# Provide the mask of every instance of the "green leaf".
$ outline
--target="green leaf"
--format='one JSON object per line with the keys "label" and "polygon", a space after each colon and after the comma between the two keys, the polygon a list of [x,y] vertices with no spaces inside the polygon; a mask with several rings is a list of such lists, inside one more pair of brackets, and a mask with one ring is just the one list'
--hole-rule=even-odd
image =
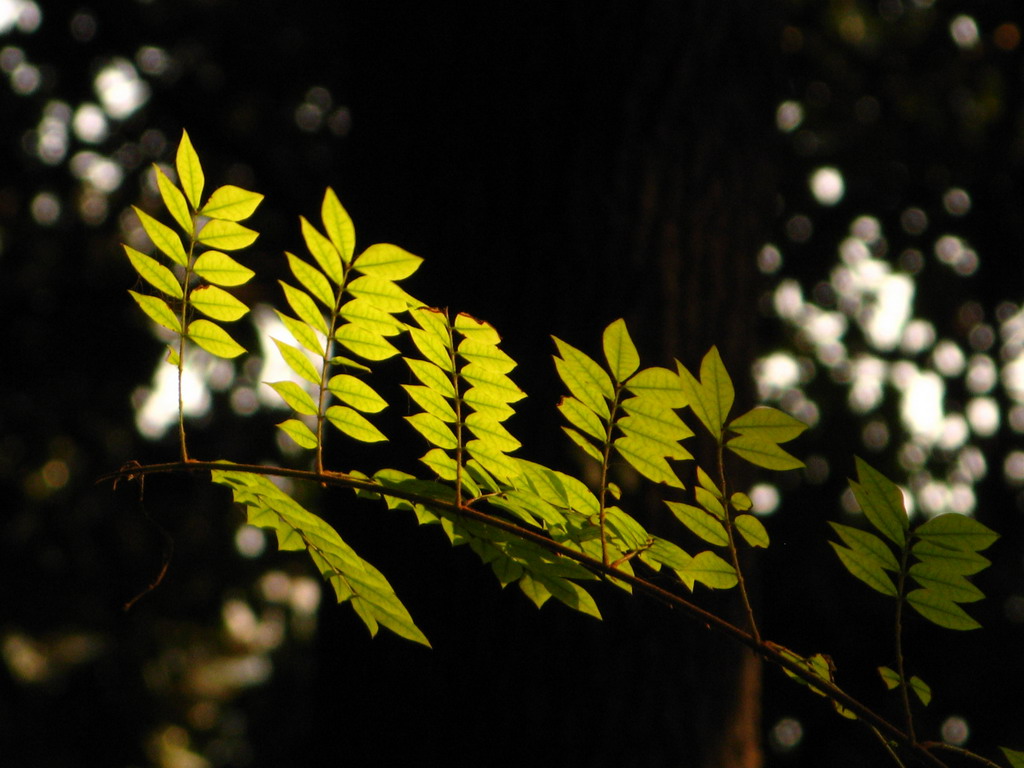
{"label": "green leaf", "polygon": [[303,291],[279,280],[288,303],[299,318],[308,325],[325,335],[329,333],[323,314],[310,295]]}
{"label": "green leaf", "polygon": [[496,345],[500,343],[501,337],[490,323],[478,319],[466,313],[459,313],[456,317],[454,325],[455,329],[462,334],[465,339],[471,339],[481,344]]}
{"label": "green leaf", "polygon": [[738,581],[735,568],[716,554],[710,551],[705,551],[697,554],[683,572],[695,581],[713,589],[728,589],[737,585]]}
{"label": "green leaf", "polygon": [[890,547],[879,537],[867,531],[833,522],[829,522],[830,526],[835,530],[847,547],[856,551],[863,557],[874,559],[877,563],[878,567],[895,572],[900,571],[900,565]]}
{"label": "green leaf", "polygon": [[200,285],[193,289],[189,296],[189,303],[204,314],[216,320],[223,321],[235,321],[248,313],[249,309],[245,304],[226,291],[213,285]]}
{"label": "green leaf", "polygon": [[322,358],[325,354],[325,350],[320,336],[311,328],[306,324],[275,309],[275,312],[282,323],[291,334],[303,347],[311,352],[315,355]]}
{"label": "green leaf", "polygon": [[296,347],[275,338],[274,342],[289,368],[302,378],[318,387],[321,385],[321,376],[306,353]]}
{"label": "green leaf", "polygon": [[630,378],[625,387],[634,395],[657,403],[664,408],[676,409],[685,407],[688,403],[679,375],[669,369],[660,367],[651,367],[640,371]]}
{"label": "green leaf", "polygon": [[897,672],[886,666],[879,666],[877,669],[883,682],[888,690],[892,690],[896,688],[900,685],[900,678]]}
{"label": "green leaf", "polygon": [[156,248],[174,262],[183,267],[188,265],[188,257],[183,246],[181,239],[173,230],[149,215],[137,207],[133,206],[135,212],[148,236]]}
{"label": "green leaf", "polygon": [[749,496],[741,492],[735,492],[730,497],[730,504],[738,511],[742,512],[750,510],[753,505],[753,503]]}
{"label": "green leaf", "polygon": [[183,130],[176,156],[176,169],[184,192],[193,210],[199,210],[200,202],[204,185],[204,176],[199,158],[193,147],[187,132]]}
{"label": "green leaf", "polygon": [[722,522],[714,516],[703,509],[692,505],[665,499],[666,504],[678,520],[692,532],[705,541],[714,545],[723,547],[728,545],[728,534]]}
{"label": "green leaf", "polygon": [[492,444],[482,440],[469,440],[466,444],[466,450],[489,472],[502,482],[510,482],[520,473],[518,462],[514,457],[507,456]]}
{"label": "green leaf", "polygon": [[555,337],[553,338],[561,357],[554,357],[558,374],[572,395],[605,420],[609,420],[610,414],[607,401],[614,400],[615,394],[612,382],[607,373],[592,359],[581,351]]}
{"label": "green leaf", "polygon": [[335,339],[352,352],[367,360],[378,361],[390,358],[399,353],[398,349],[382,336],[353,323],[346,323],[337,328],[335,332]]}
{"label": "green leaf", "polygon": [[1024,751],[1013,750],[1005,747],[999,747],[1010,764],[1011,768],[1024,768]]}
{"label": "green leaf", "polygon": [[325,414],[330,423],[342,432],[357,440],[364,442],[378,442],[387,440],[385,435],[363,416],[353,409],[346,406],[335,405],[328,408]]}
{"label": "green leaf", "polygon": [[250,246],[257,238],[259,234],[255,231],[235,222],[216,219],[211,219],[203,226],[198,235],[198,241],[212,248],[228,251],[238,250]]}
{"label": "green leaf", "polygon": [[716,346],[712,347],[702,360],[699,381],[677,360],[678,371],[685,395],[691,408],[715,439],[720,442],[723,428],[734,401],[734,388]]}
{"label": "green leaf", "polygon": [[902,493],[898,486],[858,457],[855,458],[859,482],[850,481],[850,485],[861,508],[870,523],[897,546],[902,548],[905,544],[905,536],[909,526]]}
{"label": "green leaf", "polygon": [[242,265],[222,252],[213,250],[205,252],[198,257],[193,268],[198,275],[209,282],[217,285],[230,287],[245,284],[255,275],[254,271]]}
{"label": "green leaf", "polygon": [[950,571],[964,575],[970,575],[980,572],[992,564],[989,560],[976,552],[965,550],[951,549],[937,544],[929,540],[920,540],[913,545],[912,552],[921,562],[937,562]]}
{"label": "green leaf", "polygon": [[335,305],[335,298],[329,282],[325,275],[319,270],[291,253],[287,252],[285,254],[292,272],[295,277],[311,295],[317,299],[328,309],[333,309]]}
{"label": "green leaf", "polygon": [[681,489],[685,487],[664,457],[664,453],[660,444],[631,435],[616,439],[613,444],[619,455],[641,474],[652,481],[664,483],[672,487]]}
{"label": "green leaf", "polygon": [[401,280],[414,274],[422,262],[422,258],[414,255],[395,245],[385,243],[370,245],[352,264],[352,268],[365,275],[371,275],[388,280]]}
{"label": "green leaf", "polygon": [[298,413],[306,415],[316,415],[318,411],[316,404],[310,395],[295,382],[291,381],[283,381],[279,382],[266,382],[281,398],[290,408]]}
{"label": "green leaf", "polygon": [[765,548],[769,546],[770,540],[767,532],[761,521],[752,515],[748,514],[742,514],[735,517],[733,522],[736,528],[749,545],[753,547],[760,547]]}
{"label": "green leaf", "polygon": [[758,406],[731,421],[728,425],[729,429],[743,435],[755,436],[766,442],[781,443],[794,439],[807,429],[807,425],[784,412],[774,408],[765,406]]}
{"label": "green leaf", "polygon": [[431,444],[446,450],[456,449],[458,443],[452,430],[441,420],[429,413],[418,413],[404,418]]}
{"label": "green leaf", "polygon": [[189,207],[184,195],[165,174],[160,167],[154,164],[158,188],[165,206],[176,222],[184,232],[191,234],[193,230],[193,223]]}
{"label": "green leaf", "polygon": [[453,423],[457,421],[457,416],[454,410],[446,398],[436,391],[428,387],[420,385],[400,385],[408,394],[424,411],[433,415],[447,423]]}
{"label": "green leaf", "polygon": [[896,587],[878,560],[862,551],[849,548],[835,542],[829,542],[843,565],[849,573],[873,589],[885,595],[895,597],[899,594]]}
{"label": "green leaf", "polygon": [[236,357],[246,352],[245,348],[239,344],[225,331],[217,325],[205,319],[194,320],[189,326],[187,336],[200,347],[214,356],[228,359]]}
{"label": "green leaf", "polygon": [[249,191],[233,185],[224,185],[214,191],[207,202],[198,213],[209,218],[236,222],[243,220],[251,216],[264,198],[262,194]]}
{"label": "green leaf", "polygon": [[577,446],[581,448],[588,456],[592,458],[600,464],[603,464],[604,458],[602,454],[587,438],[577,431],[569,427],[562,427],[563,430]]}
{"label": "green leaf", "polygon": [[297,444],[302,448],[311,450],[317,448],[317,440],[316,436],[305,423],[296,419],[289,419],[277,425],[277,426]]}
{"label": "green leaf", "polygon": [[651,444],[651,450],[667,458],[682,460],[691,459],[692,455],[680,445],[680,440],[690,437],[693,433],[676,415],[672,410],[663,408],[650,399],[634,397],[620,403],[626,414],[616,421],[616,426],[624,435],[645,440]]}
{"label": "green leaf", "polygon": [[595,413],[576,398],[569,396],[564,396],[557,406],[559,410],[569,423],[602,443],[607,437],[606,429],[600,419]]}
{"label": "green leaf", "polygon": [[328,383],[328,390],[341,400],[357,410],[366,413],[376,413],[387,407],[387,402],[371,387],[362,380],[347,374],[340,374],[332,377]]}
{"label": "green leaf", "polygon": [[921,616],[942,627],[955,630],[968,630],[980,628],[980,624],[972,618],[959,606],[930,589],[921,588],[910,591],[906,596],[906,600]]}
{"label": "green leaf", "polygon": [[502,422],[514,414],[514,409],[505,402],[503,393],[487,387],[472,387],[462,392],[462,402],[468,407],[477,411],[490,413],[495,418]]}
{"label": "green leaf", "polygon": [[909,574],[920,586],[926,588],[939,597],[956,603],[973,602],[983,599],[984,595],[980,589],[968,581],[960,574],[943,566],[943,561],[936,561],[931,560],[916,563],[910,567]]}
{"label": "green leaf", "polygon": [[146,315],[159,325],[180,334],[182,330],[179,319],[170,308],[165,301],[157,297],[129,291],[129,293]]}
{"label": "green leaf", "polygon": [[374,306],[388,313],[401,312],[412,306],[415,306],[417,302],[393,282],[373,275],[363,275],[350,282],[347,287],[350,294],[367,300]]}
{"label": "green leaf", "polygon": [[498,373],[507,374],[516,368],[516,362],[508,355],[496,346],[480,342],[472,338],[465,338],[458,344],[458,354],[469,362],[473,362]]}
{"label": "green leaf", "polygon": [[620,318],[612,322],[603,333],[603,349],[609,368],[615,381],[619,383],[625,382],[639,367],[639,354],[629,334],[624,320]]}
{"label": "green leaf", "polygon": [[179,299],[183,297],[182,287],[170,269],[160,263],[151,257],[136,250],[126,245],[122,245],[132,265],[141,277],[151,285],[172,298]]}
{"label": "green leaf", "polygon": [[497,373],[475,363],[470,363],[463,367],[460,373],[462,378],[479,388],[485,388],[490,394],[506,403],[516,402],[527,396],[507,375]]}
{"label": "green leaf", "polygon": [[504,453],[510,453],[521,447],[521,443],[511,435],[505,427],[492,417],[484,413],[475,412],[468,415],[464,420],[465,426],[478,438],[485,443]]}
{"label": "green leaf", "polygon": [[411,326],[408,330],[411,339],[424,358],[448,372],[454,372],[454,363],[450,349],[446,345],[447,339],[443,339],[434,334]]}
{"label": "green leaf", "polygon": [[336,194],[332,188],[328,187],[325,192],[321,208],[321,217],[327,234],[332,243],[340,254],[346,264],[351,262],[355,246],[355,231],[350,216],[340,203]]}
{"label": "green leaf", "polygon": [[416,378],[424,385],[437,392],[444,397],[450,399],[456,396],[454,385],[448,375],[436,365],[427,361],[411,358],[402,358]]}
{"label": "green leaf", "polygon": [[768,469],[779,471],[791,470],[805,467],[804,463],[781,448],[775,443],[762,440],[756,435],[740,435],[727,440],[726,447],[734,453],[752,464]]}
{"label": "green leaf", "polygon": [[300,217],[300,225],[302,234],[308,250],[322,270],[333,282],[339,286],[343,284],[345,275],[342,258],[338,250],[330,239],[321,234],[305,217]]}
{"label": "green leaf", "polygon": [[944,513],[933,518],[914,529],[914,536],[922,540],[926,540],[943,547],[964,551],[981,551],[991,546],[1000,536],[973,518],[957,513]]}
{"label": "green leaf", "polygon": [[354,299],[341,306],[340,315],[350,322],[374,334],[387,337],[398,335],[405,330],[405,326],[391,315],[374,306],[365,299]]}
{"label": "green leaf", "polygon": [[710,491],[705,487],[696,487],[694,491],[697,502],[706,510],[720,520],[725,520],[725,509],[721,501],[721,495],[717,488],[715,491]]}
{"label": "green leaf", "polygon": [[457,476],[457,465],[454,459],[446,453],[441,448],[432,448],[419,460],[429,467],[442,479],[450,482],[455,480]]}

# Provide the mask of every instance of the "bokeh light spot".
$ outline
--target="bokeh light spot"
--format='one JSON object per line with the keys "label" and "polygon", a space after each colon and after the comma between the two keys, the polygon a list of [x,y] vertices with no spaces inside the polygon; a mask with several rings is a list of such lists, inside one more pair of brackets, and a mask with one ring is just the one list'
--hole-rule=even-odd
{"label": "bokeh light spot", "polygon": [[816,170],[810,177],[809,184],[813,195],[820,204],[826,206],[833,206],[841,200],[845,192],[845,183],[842,175],[835,167],[823,167]]}
{"label": "bokeh light spot", "polygon": [[966,14],[962,14],[954,18],[950,24],[949,29],[950,34],[957,46],[963,49],[967,49],[975,47],[980,41],[979,29],[975,20]]}
{"label": "bokeh light spot", "polygon": [[941,733],[943,741],[954,746],[961,746],[967,742],[970,734],[970,730],[966,721],[961,717],[953,715],[947,718],[942,724],[941,729]]}
{"label": "bokeh light spot", "polygon": [[804,111],[803,107],[798,101],[788,100],[779,104],[776,111],[776,124],[779,130],[783,132],[788,133],[793,131],[800,126],[804,118]]}

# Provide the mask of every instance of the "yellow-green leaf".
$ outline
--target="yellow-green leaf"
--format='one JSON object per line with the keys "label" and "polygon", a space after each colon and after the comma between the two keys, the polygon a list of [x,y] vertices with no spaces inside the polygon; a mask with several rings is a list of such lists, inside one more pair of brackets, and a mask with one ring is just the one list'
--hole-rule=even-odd
{"label": "yellow-green leaf", "polygon": [[612,322],[603,333],[603,350],[612,375],[617,382],[621,383],[627,380],[639,367],[639,354],[629,334],[624,320],[620,318]]}
{"label": "yellow-green leaf", "polygon": [[723,427],[734,402],[734,389],[717,348],[713,346],[701,361],[699,382],[682,364],[677,362],[678,371],[685,395],[693,411],[716,440],[720,440]]}
{"label": "yellow-green leaf", "polygon": [[157,297],[129,291],[133,298],[146,315],[159,325],[177,333],[182,331],[179,319],[170,308],[165,301]]}
{"label": "yellow-green leaf", "polygon": [[352,265],[354,269],[365,275],[371,275],[388,280],[400,280],[411,276],[418,268],[422,262],[422,258],[414,255],[395,245],[386,243],[372,245],[356,258]]}
{"label": "yellow-green leaf", "polygon": [[183,295],[182,287],[171,270],[154,259],[124,244],[123,246],[130,262],[142,278],[157,289],[175,299],[181,299]]}
{"label": "yellow-green leaf", "polygon": [[200,285],[193,289],[189,296],[190,304],[207,316],[220,321],[234,321],[245,315],[250,310],[245,304],[224,290],[212,285]]}
{"label": "yellow-green leaf", "polygon": [[659,444],[630,435],[618,438],[613,442],[616,450],[633,468],[652,481],[664,483],[672,487],[681,488],[685,487],[676,474],[665,459]]}
{"label": "yellow-green leaf", "polygon": [[193,229],[193,222],[188,204],[183,194],[166,175],[158,165],[154,165],[158,187],[165,206],[176,222],[184,232],[191,234]]}
{"label": "yellow-green leaf", "polygon": [[490,415],[484,413],[477,412],[467,415],[464,421],[467,428],[478,438],[485,443],[493,446],[503,453],[510,453],[521,447],[521,443],[511,435],[506,428]]}
{"label": "yellow-green leaf", "polygon": [[928,561],[916,563],[910,567],[909,574],[920,586],[928,589],[940,597],[957,603],[974,602],[984,598],[983,592],[962,575],[948,568],[944,568],[941,561]]}
{"label": "yellow-green leaf", "polygon": [[317,415],[317,407],[311,396],[294,381],[282,381],[280,382],[267,382],[288,406],[298,413],[306,415]]}
{"label": "yellow-green leaf", "polygon": [[381,336],[393,336],[401,334],[405,329],[405,325],[367,300],[358,298],[347,302],[340,308],[340,315],[350,322],[362,327],[366,330]]}
{"label": "yellow-green leaf", "polygon": [[252,244],[259,237],[257,232],[233,221],[211,219],[201,229],[198,236],[198,241],[212,248],[228,251],[239,250]]}
{"label": "yellow-green leaf", "polygon": [[223,358],[233,358],[245,352],[245,348],[239,344],[225,331],[217,325],[205,319],[194,320],[189,326],[187,335],[190,339],[204,350],[215,356]]}
{"label": "yellow-green leaf", "polygon": [[851,549],[856,551],[863,557],[874,559],[879,567],[895,572],[900,571],[900,566],[889,545],[876,535],[866,531],[830,521],[830,526],[837,532],[845,545]]}
{"label": "yellow-green leaf", "polygon": [[966,551],[981,551],[991,546],[1000,536],[975,519],[958,513],[945,513],[932,518],[915,529],[914,536],[947,548]]}
{"label": "yellow-green leaf", "polygon": [[277,425],[277,426],[297,444],[301,447],[307,449],[315,449],[317,446],[317,440],[315,435],[304,422],[294,419],[289,419]]}
{"label": "yellow-green leaf", "polygon": [[606,428],[597,415],[576,398],[569,396],[564,396],[557,406],[562,415],[572,424],[588,435],[603,443],[607,436]]}
{"label": "yellow-green leaf", "polygon": [[466,443],[466,451],[498,480],[506,483],[512,481],[519,473],[518,461],[513,457],[509,456],[497,449],[494,445],[482,440],[471,440]]}
{"label": "yellow-green leaf", "polygon": [[701,508],[688,504],[668,500],[664,501],[676,518],[692,532],[705,541],[717,546],[728,546],[728,534],[722,522],[714,516]]}
{"label": "yellow-green leaf", "polygon": [[402,387],[417,404],[425,411],[437,417],[447,423],[454,423],[457,419],[456,413],[446,398],[436,391],[428,387],[420,385],[407,385],[403,384]]}
{"label": "yellow-green leaf", "polygon": [[311,327],[326,335],[328,331],[327,325],[320,309],[309,294],[286,283],[279,280],[287,301],[298,317],[300,319]]}
{"label": "yellow-green leaf", "polygon": [[563,431],[569,436],[571,440],[589,456],[599,463],[603,463],[604,458],[601,452],[583,435],[575,429],[568,427],[562,427]]}
{"label": "yellow-green leaf", "polygon": [[496,346],[480,342],[472,338],[465,338],[459,343],[458,350],[459,355],[468,361],[478,363],[484,367],[497,372],[506,374],[514,370],[517,364],[510,356]]}
{"label": "yellow-green leaf", "polygon": [[775,408],[764,406],[758,406],[731,421],[728,425],[729,429],[743,435],[755,436],[767,442],[776,443],[782,443],[794,439],[807,429],[807,425],[786,413]]}
{"label": "yellow-green leaf", "polygon": [[181,239],[173,230],[149,215],[137,207],[133,206],[134,210],[147,234],[155,247],[180,266],[188,266],[188,257],[183,246]]}
{"label": "yellow-green leaf", "polygon": [[456,449],[458,443],[452,430],[441,420],[429,413],[418,413],[404,418],[431,444],[446,450]]}
{"label": "yellow-green leaf", "polygon": [[191,142],[187,131],[183,130],[176,156],[176,169],[184,192],[193,210],[199,210],[204,184],[204,175],[199,158]]}
{"label": "yellow-green leaf", "polygon": [[342,432],[362,442],[378,442],[387,440],[385,435],[363,416],[351,408],[344,406],[335,405],[328,408],[325,415],[332,424]]}
{"label": "yellow-green leaf", "polygon": [[455,328],[466,339],[471,339],[482,344],[496,345],[500,343],[501,337],[490,323],[476,318],[464,312],[457,315],[454,323]]}
{"label": "yellow-green leaf", "polygon": [[742,458],[755,465],[773,470],[782,471],[796,469],[804,467],[804,463],[781,448],[775,443],[766,441],[755,435],[742,434],[727,440],[726,447]]}
{"label": "yellow-green leaf", "polygon": [[909,524],[902,493],[898,486],[858,457],[855,458],[859,482],[850,481],[851,488],[863,512],[871,524],[897,546],[903,547]]}
{"label": "yellow-green leaf", "polygon": [[287,252],[285,254],[292,272],[298,281],[317,299],[329,309],[333,309],[335,305],[335,298],[329,282],[325,275],[319,270],[291,253]]}
{"label": "yellow-green leaf", "polygon": [[479,388],[485,388],[495,397],[506,403],[516,402],[527,396],[508,376],[493,371],[476,363],[470,363],[463,367],[460,373],[462,378]]}
{"label": "yellow-green leaf", "polygon": [[665,408],[677,409],[685,407],[688,403],[679,375],[671,370],[661,367],[652,367],[641,370],[629,379],[626,388],[634,395],[652,401]]}
{"label": "yellow-green leaf", "polygon": [[770,540],[767,532],[761,521],[752,515],[748,514],[742,514],[734,517],[734,524],[736,528],[750,546],[765,548],[769,546]]}
{"label": "yellow-green leaf", "polygon": [[315,330],[303,322],[275,309],[275,312],[282,323],[291,334],[303,347],[319,357],[324,357],[325,351],[321,338]]}
{"label": "yellow-green leaf", "polygon": [[376,413],[387,407],[387,402],[371,387],[363,381],[348,374],[340,374],[332,377],[328,383],[328,390],[341,400],[357,410],[366,413]]}
{"label": "yellow-green leaf", "polygon": [[829,542],[843,565],[849,573],[873,589],[885,595],[895,597],[898,593],[894,584],[878,560],[862,551],[849,548],[835,542]]}
{"label": "yellow-green leaf", "polygon": [[991,561],[974,551],[953,549],[939,545],[929,540],[919,540],[912,547],[913,554],[923,562],[940,562],[945,569],[964,575],[970,575],[980,572],[991,565]]}
{"label": "yellow-green leaf", "polygon": [[210,218],[238,222],[251,216],[264,198],[262,194],[249,191],[233,185],[224,185],[214,191],[207,202],[199,212],[203,215]]}
{"label": "yellow-green leaf", "polygon": [[211,250],[205,252],[199,256],[194,265],[194,271],[204,279],[213,284],[230,287],[245,284],[255,275],[254,271],[242,265],[222,252]]}
{"label": "yellow-green leaf", "polygon": [[336,284],[340,286],[344,281],[344,269],[340,253],[333,243],[316,229],[305,217],[300,217],[300,228],[307,248],[325,274]]}
{"label": "yellow-green leaf", "polygon": [[347,323],[340,326],[335,333],[335,339],[352,352],[367,360],[376,361],[387,359],[399,353],[398,349],[383,337],[353,323]]}
{"label": "yellow-green leaf", "polygon": [[455,389],[450,377],[441,369],[432,363],[422,360],[411,358],[402,358],[416,377],[422,384],[436,391],[444,397],[453,399],[456,395]]}
{"label": "yellow-green leaf", "polygon": [[939,595],[932,590],[923,588],[910,591],[906,596],[907,603],[916,610],[919,614],[933,623],[946,628],[956,630],[970,630],[980,628],[980,624],[966,613],[959,605]]}
{"label": "yellow-green leaf", "polygon": [[735,569],[718,555],[710,551],[697,553],[684,571],[694,581],[702,583],[713,589],[728,589],[737,585],[738,581]]}
{"label": "yellow-green leaf", "polygon": [[605,420],[610,416],[608,401],[614,400],[614,389],[610,377],[596,362],[584,353],[557,338],[553,337],[561,357],[555,357],[556,370],[572,395]]}
{"label": "yellow-green leaf", "polygon": [[347,212],[340,203],[336,194],[332,188],[327,187],[321,207],[321,216],[327,235],[346,263],[351,262],[355,246],[355,233],[353,224]]}
{"label": "yellow-green leaf", "polygon": [[307,354],[300,349],[277,339],[273,339],[284,360],[293,371],[302,378],[319,387],[321,382],[321,377]]}
{"label": "yellow-green leaf", "polygon": [[408,331],[411,339],[424,358],[446,371],[454,372],[454,363],[451,352],[445,345],[445,340],[434,334],[416,327],[409,327]]}
{"label": "yellow-green leaf", "polygon": [[376,307],[388,313],[401,312],[417,303],[408,294],[393,282],[373,275],[363,275],[350,282],[347,287],[350,294],[367,300]]}

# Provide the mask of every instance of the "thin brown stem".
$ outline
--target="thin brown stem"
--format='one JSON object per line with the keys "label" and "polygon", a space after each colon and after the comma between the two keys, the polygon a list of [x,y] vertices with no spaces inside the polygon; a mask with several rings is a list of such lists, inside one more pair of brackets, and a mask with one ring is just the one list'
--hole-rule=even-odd
{"label": "thin brown stem", "polygon": [[905,541],[902,552],[898,584],[894,630],[897,670],[904,713],[906,732],[912,741],[916,741],[916,736],[910,698],[910,685],[906,676],[902,643],[902,621],[907,570],[910,549]]}
{"label": "thin brown stem", "polygon": [[717,442],[717,464],[719,475],[719,484],[722,505],[725,512],[725,523],[728,539],[728,547],[733,566],[737,576],[739,590],[744,607],[751,634],[759,643],[761,639],[740,560],[739,553],[735,537],[735,527],[733,523],[732,505],[729,500],[727,482],[724,465],[724,443],[723,436],[719,434]]}
{"label": "thin brown stem", "polygon": [[599,527],[601,544],[602,560],[605,566],[610,566],[610,558],[608,553],[606,527],[606,499],[608,480],[608,473],[611,457],[612,438],[619,399],[622,387],[616,383],[614,397],[610,408],[603,449],[602,457],[598,499],[599,503]]}

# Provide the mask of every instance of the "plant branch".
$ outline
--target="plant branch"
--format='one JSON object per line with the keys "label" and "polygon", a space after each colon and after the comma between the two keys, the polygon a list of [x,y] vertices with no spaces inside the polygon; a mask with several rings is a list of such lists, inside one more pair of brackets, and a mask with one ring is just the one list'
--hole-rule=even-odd
{"label": "plant branch", "polygon": [[760,634],[758,629],[740,561],[738,548],[736,545],[732,511],[732,506],[729,500],[727,482],[724,465],[724,435],[719,435],[717,441],[717,464],[719,475],[719,485],[722,505],[725,513],[725,523],[728,539],[728,547],[734,569],[737,575],[738,585],[752,636],[757,642],[761,642]]}
{"label": "plant branch", "polygon": [[369,492],[413,502],[438,510],[454,514],[503,531],[542,547],[548,551],[575,561],[595,574],[619,580],[670,607],[680,609],[693,620],[725,635],[746,646],[765,659],[789,671],[839,705],[855,713],[860,720],[886,738],[901,745],[922,764],[938,768],[948,768],[930,750],[934,745],[920,743],[830,681],[820,678],[786,655],[785,648],[759,638],[693,603],[684,597],[652,582],[628,573],[553,540],[541,533],[491,515],[469,506],[432,498],[398,488],[391,488],[347,474],[334,472],[315,473],[305,470],[221,462],[187,461],[142,466],[132,463],[100,478],[97,482],[139,479],[151,474],[214,471],[223,470],[271,476],[285,477]]}

